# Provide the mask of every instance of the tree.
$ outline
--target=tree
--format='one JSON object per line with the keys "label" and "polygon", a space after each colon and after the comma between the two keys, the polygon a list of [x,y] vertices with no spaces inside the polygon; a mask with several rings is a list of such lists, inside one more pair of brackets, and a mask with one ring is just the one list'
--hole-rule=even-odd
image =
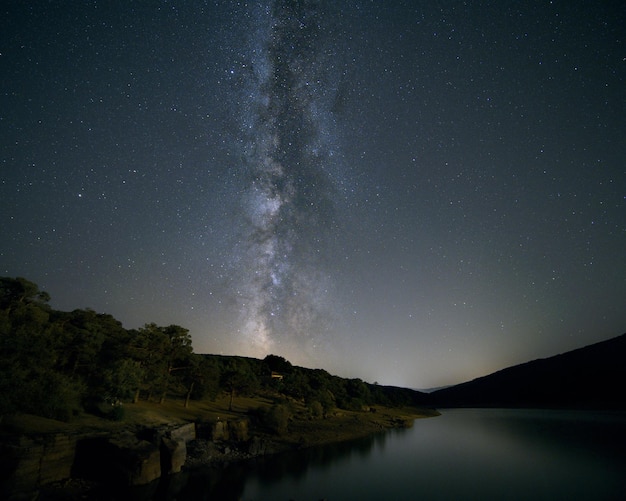
{"label": "tree", "polygon": [[292,364],[283,357],[271,354],[264,358],[264,362],[271,372],[276,372],[284,375],[285,374],[291,373],[293,368]]}
{"label": "tree", "polygon": [[85,385],[81,378],[73,379],[57,370],[57,362],[59,358],[59,346],[55,345],[54,326],[49,321],[49,312],[36,302],[18,302],[8,310],[3,310],[0,333],[0,395],[0,414],[19,412],[26,412],[54,419],[67,420],[82,409],[82,399],[85,393]]}
{"label": "tree", "polygon": [[265,424],[276,434],[283,435],[288,431],[289,420],[291,416],[291,412],[288,406],[284,404],[275,404],[267,410],[264,420]]}
{"label": "tree", "polygon": [[216,367],[194,360],[191,339],[188,329],[175,325],[161,327],[153,323],[136,330],[127,330],[111,315],[97,313],[89,309],[78,309],[71,312],[56,311],[47,306],[50,296],[33,283],[23,278],[0,277],[0,418],[6,413],[27,412],[59,419],[68,419],[86,404],[98,406],[103,402],[116,402],[132,397],[138,398],[140,390],[148,391],[148,399],[153,394],[159,394],[161,403],[169,390],[186,391],[188,399],[196,389],[215,395],[219,373]]}
{"label": "tree", "polygon": [[128,400],[132,398],[144,377],[144,369],[139,362],[126,358],[117,361],[103,372],[103,400],[113,404],[123,400]]}
{"label": "tree", "polygon": [[40,291],[38,286],[34,283],[27,280],[21,277],[14,278],[6,277],[0,277],[0,309],[10,310],[12,306],[18,304],[37,303],[41,305],[47,303],[50,299],[50,295],[46,292]]}
{"label": "tree", "polygon": [[132,359],[139,363],[142,370],[143,379],[135,394],[134,401],[139,401],[139,394],[141,390],[146,391],[148,401],[154,392],[161,392],[163,388],[163,379],[167,371],[167,365],[164,359],[165,347],[167,340],[165,336],[156,324],[146,324],[144,327],[130,332],[130,337],[129,352]]}
{"label": "tree", "polygon": [[151,322],[137,331],[131,340],[131,353],[134,359],[138,361],[144,369],[143,388],[148,391],[149,399],[153,392],[160,393],[160,403],[164,402],[168,390],[177,387],[176,383],[182,384],[181,372],[189,368],[190,358],[193,352],[189,330],[174,324],[163,328]]}
{"label": "tree", "polygon": [[[4,309],[0,310],[0,395],[0,415],[24,410],[30,405],[32,390],[42,374],[53,369],[57,354],[50,335],[49,310],[46,305],[40,303],[22,300],[17,296],[13,296],[10,300],[6,294],[2,297]],[[4,294],[8,282],[3,280]],[[49,397],[48,393],[42,397]]]}
{"label": "tree", "polygon": [[309,383],[309,380],[306,374],[299,368],[295,368],[292,373],[287,375],[283,380],[283,388],[285,393],[297,399],[308,399],[312,394],[312,389]]}
{"label": "tree", "polygon": [[160,329],[167,336],[166,350],[165,354],[168,366],[168,373],[171,374],[175,371],[188,367],[190,357],[193,352],[192,345],[192,340],[188,330],[178,325],[171,325]]}
{"label": "tree", "polygon": [[191,397],[195,399],[200,399],[206,396],[213,400],[216,398],[220,390],[220,383],[221,375],[220,368],[214,357],[209,357],[205,355],[195,355],[201,359],[200,368],[200,374]]}
{"label": "tree", "polygon": [[99,322],[99,316],[95,311],[88,309],[83,310],[78,309],[68,313],[60,313],[54,323],[55,344],[59,355],[56,363],[57,369],[72,378],[80,376],[88,380],[92,374],[98,374],[98,357],[106,335]]}
{"label": "tree", "polygon": [[245,360],[236,358],[232,358],[228,363],[227,368],[222,372],[221,385],[226,388],[230,395],[229,410],[232,410],[233,399],[235,394],[248,394],[254,392],[259,386],[259,381],[256,375]]}
{"label": "tree", "polygon": [[187,389],[185,403],[185,407],[188,407],[190,398],[197,400],[207,396],[213,400],[217,395],[219,390],[220,372],[216,361],[211,357],[197,354],[193,354],[189,360],[189,368],[184,371],[183,381]]}

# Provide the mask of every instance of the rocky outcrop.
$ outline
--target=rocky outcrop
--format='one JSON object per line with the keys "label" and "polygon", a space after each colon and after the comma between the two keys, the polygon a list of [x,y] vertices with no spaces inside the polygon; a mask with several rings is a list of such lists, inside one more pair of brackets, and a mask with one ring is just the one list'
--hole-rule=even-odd
{"label": "rocky outcrop", "polygon": [[166,432],[168,436],[175,440],[184,440],[185,442],[189,442],[196,439],[196,423],[188,423],[188,424],[170,428]]}
{"label": "rocky outcrop", "polygon": [[208,440],[215,442],[231,441],[236,442],[244,442],[248,441],[250,437],[249,428],[249,419],[240,419],[227,421],[218,419],[216,422],[202,422],[197,425],[197,438]]}
{"label": "rocky outcrop", "polygon": [[57,433],[30,437],[19,436],[3,443],[0,447],[0,454],[2,458],[2,491],[28,491],[34,487],[64,479],[70,478],[75,458],[77,438],[70,435]]}
{"label": "rocky outcrop", "polygon": [[195,439],[195,425],[191,423],[183,426],[158,428],[144,428],[135,432],[127,431],[117,435],[104,438],[86,439],[80,442],[77,451],[77,467],[74,473],[80,477],[98,481],[105,480],[131,486],[148,484],[164,475],[180,472],[187,459],[187,442]]}
{"label": "rocky outcrop", "polygon": [[106,441],[104,450],[91,452],[102,453],[106,458],[108,464],[101,465],[101,473],[110,468],[110,474],[104,476],[110,480],[114,479],[124,485],[141,485],[149,483],[161,477],[161,453],[159,445],[149,440],[139,438],[131,433],[110,438]]}
{"label": "rocky outcrop", "polygon": [[228,421],[202,422],[197,424],[197,439],[191,442],[185,466],[191,469],[202,466],[227,463],[250,459],[255,457],[274,454],[292,449],[290,445],[263,435],[255,435],[251,433],[249,420],[245,418]]}
{"label": "rocky outcrop", "polygon": [[236,442],[247,442],[249,439],[249,421],[246,419],[242,419],[238,420],[229,421],[228,429],[229,427],[230,440]]}
{"label": "rocky outcrop", "polygon": [[213,441],[221,441],[229,439],[228,426],[228,421],[218,421],[211,425],[210,424],[209,436],[208,438]]}
{"label": "rocky outcrop", "polygon": [[4,437],[0,444],[0,498],[10,498],[23,493],[34,492],[42,486],[72,478],[80,478],[92,481],[128,486],[145,485],[165,475],[179,473],[187,460],[187,444],[196,438],[195,423],[185,425],[122,431],[114,435],[101,433],[76,435],[59,433],[24,436]]}
{"label": "rocky outcrop", "polygon": [[101,485],[124,487],[146,485],[171,474],[179,473],[183,469],[205,464],[229,462],[279,452],[287,447],[266,438],[252,436],[248,418],[240,418],[182,425],[128,429],[114,433],[97,432],[77,434],[61,433],[14,437],[0,441],[0,499],[22,499],[23,494],[34,495],[41,487],[70,479]]}
{"label": "rocky outcrop", "polygon": [[194,422],[186,425],[165,431],[161,438],[161,468],[162,474],[176,473],[180,472],[187,459],[187,443],[196,439],[196,428]]}

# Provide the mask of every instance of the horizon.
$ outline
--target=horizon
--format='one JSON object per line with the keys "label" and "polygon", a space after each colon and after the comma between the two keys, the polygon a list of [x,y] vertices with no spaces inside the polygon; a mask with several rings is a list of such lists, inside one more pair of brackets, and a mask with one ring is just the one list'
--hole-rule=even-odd
{"label": "horizon", "polygon": [[64,311],[87,307],[112,315],[130,329],[152,322],[189,328],[195,351],[263,358],[272,352],[299,366],[323,368],[333,374],[408,388],[429,388],[459,384],[529,360],[548,357],[614,337],[626,327],[626,217],[626,148],[624,32],[626,12],[616,5],[598,5],[583,1],[518,4],[439,2],[435,5],[390,3],[270,0],[239,5],[227,3],[112,5],[6,5],[1,22],[3,81],[0,94],[0,223],[5,236],[0,242],[0,275],[27,277],[52,296],[51,307]]}
{"label": "horizon", "polygon": [[[194,349],[194,354],[201,355],[248,358],[262,361],[267,356],[271,355],[281,357],[295,367],[300,367],[309,370],[323,370],[333,376],[350,379],[359,379],[368,384],[375,385],[398,387],[426,393],[431,393],[435,391],[469,382],[489,376],[505,370],[540,360],[550,359],[558,356],[612,340],[626,335],[626,332],[588,344],[542,357],[521,361],[508,366],[495,369],[491,372],[479,375],[470,379],[433,387],[422,387],[404,386],[377,380],[368,380],[357,374],[349,375],[334,372],[322,366],[307,366],[294,363],[289,359],[278,353],[269,353],[263,357],[259,357],[244,355],[233,353],[220,353],[198,352]],[[134,330],[146,326],[152,322],[148,321],[139,326],[128,328],[122,324],[123,328],[127,330]],[[97,314],[110,315],[117,320],[114,315],[106,312],[94,312]],[[88,307],[83,309],[96,311]],[[187,330],[185,326],[179,325],[181,327]],[[41,289],[41,292],[49,293]],[[73,309],[64,313],[70,313]]]}
{"label": "horizon", "polygon": [[[588,344],[543,357],[522,361],[518,363],[497,369],[491,372],[474,377],[471,379],[434,387],[414,387],[400,386],[379,381],[370,381],[358,376],[351,376],[348,378],[353,378],[360,379],[366,383],[384,386],[396,386],[417,391],[428,393],[441,389],[473,381],[496,373],[504,370],[522,365],[539,360],[543,360],[551,358],[584,348],[608,341],[626,335],[626,332]],[[220,353],[197,353],[200,355],[253,358],[259,360],[263,360],[256,357],[245,357],[241,355]],[[312,370],[324,370],[330,374],[335,376],[344,377],[339,374],[336,374],[322,367],[317,367],[301,366],[293,363],[292,365]],[[291,363],[291,361],[279,354],[271,353],[270,355],[280,356]]]}

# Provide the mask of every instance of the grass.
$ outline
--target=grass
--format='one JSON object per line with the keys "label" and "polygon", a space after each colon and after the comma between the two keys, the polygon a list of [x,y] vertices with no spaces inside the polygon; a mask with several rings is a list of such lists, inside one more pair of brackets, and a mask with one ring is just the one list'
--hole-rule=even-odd
{"label": "grass", "polygon": [[282,439],[286,442],[306,447],[349,440],[373,434],[387,429],[412,426],[415,419],[437,416],[437,411],[412,408],[413,407],[393,408],[376,407],[376,412],[350,411],[338,410],[325,419],[314,420],[300,419],[294,419],[290,424],[288,433]]}
{"label": "grass", "polygon": [[[214,400],[192,401],[185,408],[183,399],[170,399],[161,404],[154,402],[141,401],[137,403],[124,404],[124,418],[119,421],[113,421],[91,414],[83,413],[67,423],[30,415],[4,416],[3,427],[5,433],[18,434],[70,433],[115,432],[130,427],[171,425],[202,421],[206,422],[225,421],[248,417],[250,412],[262,407],[269,407],[275,402],[266,396],[244,397],[234,397],[232,410],[229,410],[230,398],[226,394]],[[272,439],[289,446],[309,446],[347,440],[371,434],[388,428],[410,426],[414,419],[439,415],[436,411],[411,408],[394,408],[376,407],[376,412],[336,410],[323,419],[312,419],[308,410],[302,403],[291,401],[288,403],[292,416],[289,421],[287,432],[279,436],[272,436]],[[253,434],[268,435],[264,432],[255,430]]]}

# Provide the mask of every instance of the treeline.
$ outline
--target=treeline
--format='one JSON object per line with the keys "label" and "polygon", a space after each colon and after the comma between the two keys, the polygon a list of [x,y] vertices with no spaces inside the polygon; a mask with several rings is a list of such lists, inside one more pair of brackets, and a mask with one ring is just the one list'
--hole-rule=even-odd
{"label": "treeline", "polygon": [[[254,394],[262,390],[273,391],[307,404],[314,414],[326,413],[336,407],[348,410],[359,410],[376,405],[394,407],[414,405],[419,406],[427,403],[425,394],[410,389],[367,383],[358,378],[350,379],[332,375],[322,369],[311,369],[294,366],[282,357],[275,355],[269,355],[262,360],[240,357],[226,357],[214,355],[203,355],[205,359],[218,361],[218,366],[228,368],[226,374],[232,374],[235,385],[226,388],[234,388],[237,393]],[[228,377],[221,380],[229,381]],[[242,386],[236,386],[241,381]]]}
{"label": "treeline", "polygon": [[161,402],[170,395],[184,398],[186,405],[190,399],[214,398],[224,392],[231,395],[252,395],[269,392],[304,401],[314,414],[322,415],[335,407],[357,410],[370,405],[400,406],[421,404],[423,394],[406,389],[368,384],[358,379],[345,379],[333,376],[320,369],[307,369],[293,366],[281,356],[269,355],[263,360],[240,357],[194,354],[188,329],[175,325],[159,326],[151,322],[138,329],[126,329],[114,317],[87,309],[79,309],[69,312],[53,310],[49,305],[50,296],[35,284],[23,278],[0,277],[0,415],[24,412],[65,421],[83,411],[106,413],[113,418],[121,418],[123,411],[121,403],[146,399]]}

